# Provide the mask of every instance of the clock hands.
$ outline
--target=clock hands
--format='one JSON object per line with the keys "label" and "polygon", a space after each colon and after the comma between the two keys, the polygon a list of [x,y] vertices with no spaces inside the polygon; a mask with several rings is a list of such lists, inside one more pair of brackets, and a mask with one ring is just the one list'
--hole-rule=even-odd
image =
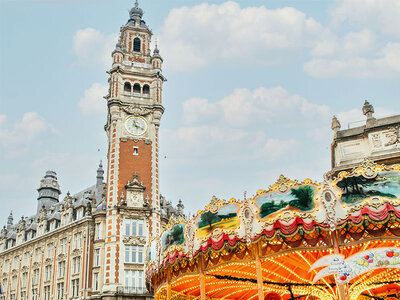
{"label": "clock hands", "polygon": [[136,120],[133,120],[133,124],[135,128],[140,128],[138,129],[144,130],[144,128],[138,124],[137,125]]}

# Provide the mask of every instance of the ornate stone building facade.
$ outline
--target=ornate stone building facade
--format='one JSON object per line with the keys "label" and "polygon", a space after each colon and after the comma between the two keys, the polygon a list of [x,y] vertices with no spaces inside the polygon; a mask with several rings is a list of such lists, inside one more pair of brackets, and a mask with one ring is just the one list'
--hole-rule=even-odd
{"label": "ornate stone building facade", "polygon": [[[68,194],[59,202],[61,192],[55,171],[48,171],[40,183],[37,212],[33,216],[21,219],[15,224],[11,214],[0,236],[0,278],[3,298],[8,300],[91,299],[152,299],[144,285],[145,244],[150,236],[160,233],[171,215],[183,216],[183,206],[181,202],[175,208],[160,195],[159,188],[158,132],[164,108],[162,104],[162,85],[166,80],[162,73],[162,59],[157,48],[151,54],[150,45],[152,33],[142,19],[143,13],[137,2],[131,10],[127,24],[121,27],[119,40],[112,54],[112,66],[109,72],[109,92],[106,97],[108,109],[107,122],[105,128],[108,138],[108,167],[106,172],[99,166],[95,185],[73,195]],[[107,184],[103,183],[105,172]]]}
{"label": "ornate stone building facade", "polygon": [[341,171],[349,171],[358,164],[367,159],[376,163],[389,165],[398,163],[399,159],[400,145],[400,115],[396,115],[378,119],[373,116],[374,112],[374,107],[366,100],[361,110],[366,118],[365,124],[361,126],[345,129],[341,129],[341,125],[335,116],[332,120],[332,129],[334,132],[334,138],[331,147],[331,171],[326,175],[330,177],[337,174]]}

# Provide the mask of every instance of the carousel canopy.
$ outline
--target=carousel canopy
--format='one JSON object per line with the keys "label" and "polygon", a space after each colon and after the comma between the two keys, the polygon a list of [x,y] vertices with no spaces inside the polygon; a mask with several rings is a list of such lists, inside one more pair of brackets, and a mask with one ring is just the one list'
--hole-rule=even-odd
{"label": "carousel canopy", "polygon": [[343,299],[378,299],[380,295],[399,295],[400,263],[400,165],[384,166],[367,161],[350,172],[342,172],[335,178],[319,183],[307,179],[300,182],[282,177],[266,190],[259,190],[253,198],[221,200],[214,197],[209,205],[190,220],[171,220],[162,234],[149,242],[147,249],[147,287],[154,291],[156,299]]}

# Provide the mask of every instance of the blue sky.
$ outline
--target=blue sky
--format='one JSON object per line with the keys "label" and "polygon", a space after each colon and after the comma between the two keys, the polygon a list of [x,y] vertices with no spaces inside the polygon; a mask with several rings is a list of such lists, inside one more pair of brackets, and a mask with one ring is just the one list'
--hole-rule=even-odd
{"label": "blue sky", "polygon": [[[221,198],[242,198],[245,190],[249,196],[273,184],[280,174],[300,180],[307,178],[319,180],[330,167],[331,117],[337,115],[345,129],[349,122],[364,120],[360,110],[366,98],[375,106],[376,116],[385,116],[400,113],[400,4],[398,0],[275,1],[189,1],[141,0],[140,5],[145,11],[144,19],[153,31],[165,62],[164,73],[168,80],[164,85],[163,102],[166,110],[161,123],[160,146],[161,193],[176,204],[179,198],[184,201],[186,212],[192,213],[208,204],[213,194]],[[0,200],[2,204],[0,219],[5,223],[9,211],[13,209],[15,220],[36,210],[37,187],[46,170],[51,169],[57,172],[63,195],[68,191],[75,193],[95,183],[96,169],[100,159],[105,160],[107,148],[104,126],[106,119],[105,103],[102,98],[105,94],[111,52],[116,42],[120,26],[125,24],[134,1],[120,0],[106,1],[84,0],[0,1]]]}

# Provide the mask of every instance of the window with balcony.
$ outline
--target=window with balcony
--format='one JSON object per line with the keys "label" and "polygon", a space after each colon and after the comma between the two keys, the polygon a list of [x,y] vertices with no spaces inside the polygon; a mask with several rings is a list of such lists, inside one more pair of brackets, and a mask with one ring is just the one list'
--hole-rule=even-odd
{"label": "window with balcony", "polygon": [[140,294],[145,292],[143,276],[143,271],[131,270],[125,270],[125,275],[124,288],[126,293],[139,294]]}

